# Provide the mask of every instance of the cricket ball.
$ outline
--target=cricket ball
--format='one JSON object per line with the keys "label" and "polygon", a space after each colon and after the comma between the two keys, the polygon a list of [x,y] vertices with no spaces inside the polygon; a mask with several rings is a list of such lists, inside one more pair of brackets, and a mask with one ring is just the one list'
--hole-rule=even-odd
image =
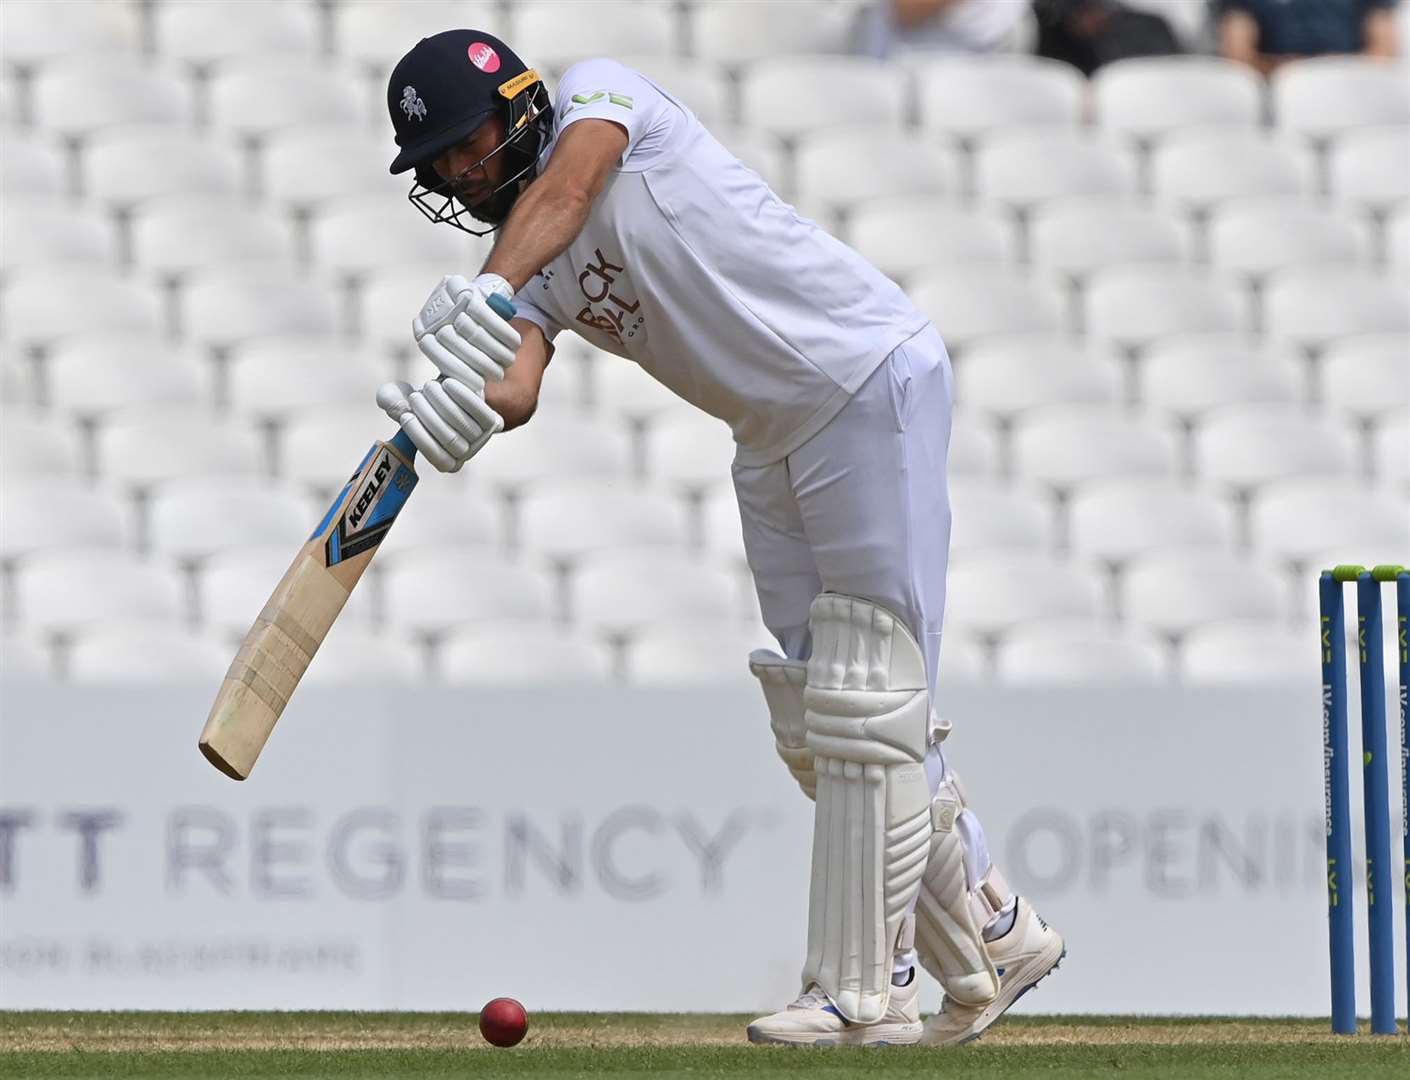
{"label": "cricket ball", "polygon": [[521,1041],[527,1032],[528,1020],[526,1011],[520,1002],[512,998],[500,997],[488,1002],[479,1013],[479,1029],[485,1040],[498,1047],[512,1047]]}

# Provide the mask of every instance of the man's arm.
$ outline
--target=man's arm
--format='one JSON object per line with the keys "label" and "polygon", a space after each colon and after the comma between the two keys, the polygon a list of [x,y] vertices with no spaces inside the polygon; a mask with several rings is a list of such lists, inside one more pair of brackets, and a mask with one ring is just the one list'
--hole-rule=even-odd
{"label": "man's arm", "polygon": [[1367,12],[1363,22],[1363,55],[1381,58],[1393,58],[1398,55],[1397,40],[1394,12],[1393,7],[1378,7]]}
{"label": "man's arm", "polygon": [[1226,10],[1218,20],[1219,51],[1224,57],[1244,64],[1266,75],[1276,66],[1276,58],[1263,56],[1259,50],[1259,28],[1256,20],[1248,12],[1236,8]]}
{"label": "man's arm", "polygon": [[536,408],[543,375],[551,357],[552,347],[538,325],[528,320],[516,318],[510,324],[521,334],[521,343],[502,381],[487,383],[485,387],[485,402],[503,419],[505,431],[520,426],[531,418]]}
{"label": "man's arm", "polygon": [[582,229],[592,205],[628,146],[626,129],[610,121],[593,118],[578,121],[563,129],[543,175],[534,180],[517,200],[482,271],[505,278],[517,292],[535,273],[564,251]]}

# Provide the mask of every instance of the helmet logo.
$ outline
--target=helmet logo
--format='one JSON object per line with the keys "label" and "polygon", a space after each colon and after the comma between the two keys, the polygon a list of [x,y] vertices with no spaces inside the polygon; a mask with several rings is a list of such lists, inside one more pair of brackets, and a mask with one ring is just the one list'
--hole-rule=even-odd
{"label": "helmet logo", "polygon": [[403,88],[400,106],[408,119],[424,120],[427,114],[426,106],[413,87],[409,85]]}
{"label": "helmet logo", "polygon": [[498,71],[500,67],[500,59],[494,48],[487,43],[481,41],[473,43],[468,47],[467,54],[471,62],[481,71],[492,74]]}

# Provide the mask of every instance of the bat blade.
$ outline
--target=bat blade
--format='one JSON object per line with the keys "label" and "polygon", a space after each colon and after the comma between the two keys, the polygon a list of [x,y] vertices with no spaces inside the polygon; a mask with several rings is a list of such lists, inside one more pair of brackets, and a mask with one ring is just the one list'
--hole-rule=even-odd
{"label": "bat blade", "polygon": [[377,441],[333,503],[274,590],[241,645],[223,681],[200,736],[199,749],[219,771],[239,781],[247,778],[300,679],[418,481],[413,466],[415,447],[400,432],[389,442]]}

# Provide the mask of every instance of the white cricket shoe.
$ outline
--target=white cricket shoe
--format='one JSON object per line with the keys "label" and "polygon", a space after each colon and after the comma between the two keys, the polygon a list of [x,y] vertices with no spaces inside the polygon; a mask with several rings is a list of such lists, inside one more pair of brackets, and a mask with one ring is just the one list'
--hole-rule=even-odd
{"label": "white cricket shoe", "polygon": [[940,1011],[925,1021],[923,1042],[928,1045],[959,1045],[976,1039],[1025,993],[1056,968],[1066,953],[1065,945],[1060,935],[1049,927],[1024,898],[1018,897],[1016,904],[1014,924],[1006,934],[985,945],[999,977],[1000,991],[994,1000],[983,1006],[962,1005],[946,996]]}
{"label": "white cricket shoe", "polygon": [[844,1019],[824,992],[813,985],[784,1010],[755,1020],[748,1026],[747,1033],[750,1042],[824,1046],[907,1045],[919,1042],[922,1034],[918,1003],[919,972],[914,970],[907,986],[892,986],[887,1011],[880,1021],[870,1024],[855,1024]]}

